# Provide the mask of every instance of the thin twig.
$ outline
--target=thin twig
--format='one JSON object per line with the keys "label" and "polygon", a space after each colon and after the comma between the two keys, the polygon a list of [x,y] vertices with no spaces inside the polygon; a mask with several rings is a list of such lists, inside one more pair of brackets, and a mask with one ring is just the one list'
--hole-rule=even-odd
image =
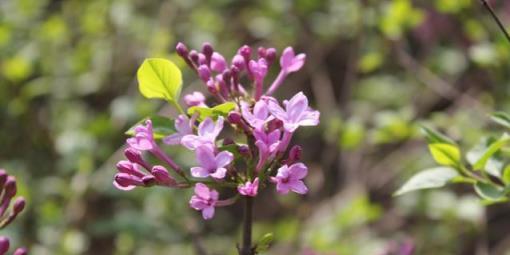
{"label": "thin twig", "polygon": [[245,201],[243,225],[243,237],[242,246],[240,250],[240,255],[254,255],[254,250],[252,246],[252,225],[253,221],[252,217],[253,207],[253,198],[249,197],[245,197]]}
{"label": "thin twig", "polygon": [[496,14],[494,10],[486,0],[480,0],[482,4],[489,12],[497,24],[498,26],[504,34],[508,42],[510,43],[510,35],[501,21]]}

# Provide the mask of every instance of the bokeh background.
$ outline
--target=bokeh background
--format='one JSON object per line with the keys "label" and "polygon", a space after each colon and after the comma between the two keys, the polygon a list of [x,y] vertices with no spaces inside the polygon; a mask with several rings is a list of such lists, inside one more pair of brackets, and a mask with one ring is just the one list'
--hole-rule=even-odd
{"label": "bokeh background", "polygon": [[[138,93],[135,72],[145,57],[166,57],[178,62],[184,70],[185,92],[204,88],[174,53],[175,44],[180,40],[197,49],[206,40],[230,58],[241,44],[276,47],[280,51],[288,45],[307,54],[307,62],[303,70],[289,78],[277,95],[283,99],[303,90],[322,113],[320,127],[299,129],[294,143],[304,144],[304,161],[312,168],[307,181],[311,192],[304,197],[295,195],[277,196],[268,191],[261,195],[256,205],[255,240],[269,231],[275,234],[275,242],[266,254],[385,255],[390,247],[403,243],[416,245],[417,254],[434,255],[499,255],[510,254],[510,207],[505,204],[485,208],[469,187],[458,186],[395,197],[391,195],[412,173],[434,165],[419,131],[421,123],[437,127],[459,141],[464,148],[471,148],[481,136],[494,129],[487,116],[495,110],[510,111],[510,46],[478,0],[263,0],[259,1],[233,0],[200,1],[196,0],[0,0],[0,166],[17,176],[21,193],[28,198],[28,209],[3,234],[12,236],[15,244],[28,246],[34,255],[101,254],[199,254],[202,246],[212,255],[235,254],[234,243],[239,240],[240,206],[219,209],[213,221],[205,222],[187,204],[191,193],[155,188],[121,192],[111,186],[115,160],[120,160],[125,137],[124,131],[143,117],[155,112],[175,117],[171,108],[160,101],[143,99]],[[505,24],[510,26],[510,1],[490,1]],[[170,151],[182,164],[191,165],[192,155]]]}

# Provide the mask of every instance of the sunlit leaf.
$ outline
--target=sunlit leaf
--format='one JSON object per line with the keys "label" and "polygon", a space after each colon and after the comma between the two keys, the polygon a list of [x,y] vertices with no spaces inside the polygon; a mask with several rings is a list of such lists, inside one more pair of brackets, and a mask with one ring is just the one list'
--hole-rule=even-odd
{"label": "sunlit leaf", "polygon": [[236,104],[232,102],[227,102],[216,106],[212,108],[196,106],[188,108],[187,112],[190,115],[197,113],[199,114],[198,119],[202,120],[208,117],[215,119],[220,116],[222,116],[226,117],[230,111],[234,110],[236,108]]}
{"label": "sunlit leaf", "polygon": [[144,61],[138,70],[137,75],[140,93],[147,98],[158,98],[165,99],[170,102],[177,103],[182,89],[182,75],[180,69],[172,62],[168,60],[159,58],[151,58]]}
{"label": "sunlit leaf", "polygon": [[429,149],[434,159],[438,164],[446,166],[457,166],[460,162],[460,151],[457,146],[449,144],[441,143],[432,143],[434,144],[429,144]]}
{"label": "sunlit leaf", "polygon": [[424,170],[418,173],[409,179],[399,190],[395,192],[395,195],[401,195],[405,193],[417,190],[442,187],[459,175],[455,169],[448,167],[437,167]]}

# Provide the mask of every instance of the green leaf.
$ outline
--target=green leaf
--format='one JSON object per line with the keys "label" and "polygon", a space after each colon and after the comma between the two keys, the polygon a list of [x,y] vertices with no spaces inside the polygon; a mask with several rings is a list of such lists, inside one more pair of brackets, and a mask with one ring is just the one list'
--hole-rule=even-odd
{"label": "green leaf", "polygon": [[230,111],[234,110],[236,108],[236,104],[233,102],[227,102],[216,106],[212,108],[195,106],[194,107],[190,107],[187,111],[189,115],[192,115],[198,112],[199,116],[198,115],[198,120],[202,120],[208,117],[210,117],[214,119],[217,119],[217,117],[222,116],[226,117]]}
{"label": "green leaf", "polygon": [[168,60],[159,58],[149,58],[144,61],[137,72],[137,76],[139,84],[139,89],[142,95],[148,98],[158,98],[165,99],[170,102],[177,104],[182,88],[182,75],[180,69],[172,62]]}
{"label": "green leaf", "polygon": [[167,136],[176,132],[174,124],[174,121],[166,117],[154,115],[155,116],[150,116],[143,119],[138,122],[133,126],[125,132],[125,134],[130,136],[134,136],[135,132],[134,131],[135,127],[139,125],[144,124],[147,119],[149,119],[152,121],[153,129],[153,134],[155,139],[161,139]]}
{"label": "green leaf", "polygon": [[491,144],[483,153],[480,157],[473,165],[474,170],[484,169],[489,159],[497,152],[507,143],[510,141],[510,137],[509,135],[505,133],[501,138]]}
{"label": "green leaf", "polygon": [[477,182],[474,186],[475,190],[479,196],[486,200],[493,202],[496,201],[501,201],[506,199],[505,195],[504,190],[500,188],[490,184],[482,182]]}
{"label": "green leaf", "polygon": [[434,143],[443,143],[448,144],[455,145],[455,142],[450,138],[444,135],[433,129],[423,126],[421,129],[421,130],[425,136],[427,141],[429,144]]}
{"label": "green leaf", "polygon": [[457,146],[451,144],[439,143],[432,143],[434,144],[429,144],[429,149],[434,159],[438,164],[446,166],[457,166],[460,162],[460,151]]}
{"label": "green leaf", "polygon": [[435,188],[442,187],[459,175],[455,169],[448,167],[437,167],[433,168],[427,169],[418,173],[409,179],[399,190],[395,192],[395,195],[398,196],[408,192],[423,189]]}
{"label": "green leaf", "polygon": [[495,112],[491,117],[492,120],[497,123],[507,128],[510,128],[510,115],[504,112]]}
{"label": "green leaf", "polygon": [[274,234],[272,233],[267,233],[260,239],[259,240],[256,245],[256,252],[259,253],[267,251],[274,238]]}
{"label": "green leaf", "polygon": [[510,165],[507,165],[503,171],[502,179],[505,184],[510,185]]}

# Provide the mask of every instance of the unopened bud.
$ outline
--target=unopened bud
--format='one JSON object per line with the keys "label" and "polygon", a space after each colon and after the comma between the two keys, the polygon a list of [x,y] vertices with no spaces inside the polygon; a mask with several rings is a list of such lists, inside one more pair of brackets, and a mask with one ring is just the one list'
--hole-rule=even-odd
{"label": "unopened bud", "polygon": [[199,59],[198,57],[198,61],[199,65],[208,65],[208,61],[206,57],[203,53],[198,53]]}
{"label": "unopened bud", "polygon": [[244,144],[238,146],[238,150],[240,154],[246,157],[250,157],[251,156],[249,146]]}
{"label": "unopened bud", "polygon": [[5,186],[5,196],[10,198],[14,197],[17,191],[16,181],[15,177],[11,176],[8,176]]}
{"label": "unopened bud", "polygon": [[245,66],[245,60],[243,56],[237,54],[237,55],[234,56],[232,60],[232,65],[236,67],[240,70],[243,70]]}
{"label": "unopened bud", "polygon": [[212,54],[213,54],[214,50],[212,46],[209,42],[205,42],[202,46],[202,52],[207,58],[209,62]]}
{"label": "unopened bud", "polygon": [[206,65],[200,65],[198,69],[198,74],[202,81],[207,82],[211,77],[211,72],[208,66]]}
{"label": "unopened bud", "polygon": [[117,183],[121,186],[123,187],[136,186],[142,186],[145,184],[144,183],[141,178],[131,175],[124,173],[117,173],[114,178]]}
{"label": "unopened bud", "polygon": [[157,165],[153,167],[151,171],[152,175],[154,176],[158,183],[163,184],[168,186],[172,186],[176,184],[176,183],[175,179],[170,176],[168,171],[165,167],[158,165]]}
{"label": "unopened bud", "polygon": [[28,250],[25,248],[19,248],[12,254],[15,255],[26,255],[28,254]]}
{"label": "unopened bud", "polygon": [[198,52],[194,50],[191,50],[189,53],[189,59],[197,66],[199,66],[199,59]]}
{"label": "unopened bud", "polygon": [[223,72],[225,69],[227,65],[224,57],[220,54],[216,52],[214,52],[211,57],[211,69],[217,72]]}
{"label": "unopened bud", "polygon": [[9,239],[7,237],[1,236],[0,239],[0,254],[2,254],[2,255],[6,253],[7,252],[8,252],[10,244]]}
{"label": "unopened bud", "polygon": [[176,45],[176,50],[177,54],[183,58],[187,58],[189,53],[188,49],[184,43],[180,42]]}
{"label": "unopened bud", "polygon": [[276,58],[276,49],[274,48],[270,48],[266,50],[266,54],[265,58],[269,66],[270,65],[274,62],[274,61]]}
{"label": "unopened bud", "polygon": [[295,162],[300,160],[302,155],[302,150],[301,146],[297,145],[295,145],[290,149],[288,158],[287,163],[288,164],[292,164]]}
{"label": "unopened bud", "polygon": [[259,58],[265,58],[266,56],[266,49],[263,47],[259,47],[258,50],[258,54]]}
{"label": "unopened bud", "polygon": [[245,58],[245,61],[249,61],[251,57],[251,48],[249,46],[245,45],[243,46],[239,49],[239,54]]}
{"label": "unopened bud", "polygon": [[155,185],[156,183],[157,182],[155,177],[151,175],[147,175],[143,177],[142,180],[144,186],[149,187]]}
{"label": "unopened bud", "polygon": [[232,124],[237,124],[241,123],[242,119],[242,117],[240,113],[235,111],[231,111],[228,115],[227,117],[228,121]]}

